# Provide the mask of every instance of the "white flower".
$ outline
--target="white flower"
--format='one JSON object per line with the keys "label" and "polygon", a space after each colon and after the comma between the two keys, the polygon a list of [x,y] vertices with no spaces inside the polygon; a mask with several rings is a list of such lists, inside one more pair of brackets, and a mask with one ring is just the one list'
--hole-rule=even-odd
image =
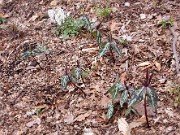
{"label": "white flower", "polygon": [[48,10],[48,14],[50,18],[50,20],[54,23],[58,23],[56,24],[61,25],[63,22],[64,24],[64,22],[66,18],[67,17],[71,14],[69,13],[65,13],[63,9],[59,8],[55,9],[52,9]]}
{"label": "white flower", "polygon": [[126,34],[122,36],[123,40],[132,41],[132,37],[127,35],[128,34]]}

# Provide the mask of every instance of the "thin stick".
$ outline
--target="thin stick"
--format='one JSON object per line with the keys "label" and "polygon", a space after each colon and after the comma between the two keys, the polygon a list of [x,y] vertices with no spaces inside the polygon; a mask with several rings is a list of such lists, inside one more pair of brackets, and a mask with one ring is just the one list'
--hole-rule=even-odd
{"label": "thin stick", "polygon": [[175,58],[176,66],[176,71],[178,75],[180,73],[179,68],[179,60],[178,55],[176,50],[177,36],[173,27],[169,27],[170,30],[173,36],[173,42],[172,46],[174,58]]}

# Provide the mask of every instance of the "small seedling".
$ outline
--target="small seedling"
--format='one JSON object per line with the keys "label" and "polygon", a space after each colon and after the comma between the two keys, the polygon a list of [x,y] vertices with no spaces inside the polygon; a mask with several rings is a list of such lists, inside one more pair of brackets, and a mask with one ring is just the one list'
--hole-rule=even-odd
{"label": "small seedling", "polygon": [[122,45],[127,46],[129,41],[133,40],[132,39],[132,37],[125,34],[124,36],[123,34],[123,36],[119,41]]}
{"label": "small seedling", "polygon": [[37,55],[40,55],[45,54],[46,55],[50,53],[48,49],[44,46],[39,45],[37,46],[33,49],[30,49],[26,51],[21,54],[21,59],[25,60],[26,59],[30,57],[30,56],[34,56],[33,57]]}
{"label": "small seedling", "polygon": [[5,18],[1,17],[0,18],[0,24],[2,24],[7,20]]}
{"label": "small seedling", "polygon": [[88,76],[88,72],[87,72],[81,67],[80,66],[78,61],[77,60],[78,65],[77,63],[77,67],[71,69],[73,70],[70,70],[67,66],[66,64],[65,74],[66,75],[62,76],[61,81],[61,85],[63,90],[66,90],[68,85],[71,84],[76,88],[80,89],[81,90],[82,90],[80,86],[77,84],[81,83],[81,79],[84,84],[84,78]]}
{"label": "small seedling", "polygon": [[61,34],[64,39],[68,39],[69,37],[78,35],[80,31],[81,31],[85,24],[85,23],[82,19],[78,19],[76,20],[70,17],[68,17],[64,20],[66,21],[61,25],[58,25],[57,27],[57,31],[60,36]]}
{"label": "small seedling", "polygon": [[102,18],[106,18],[109,17],[109,16],[112,11],[112,9],[110,8],[97,8],[96,11],[96,15]]}
{"label": "small seedling", "polygon": [[168,18],[167,17],[163,18],[163,19],[160,23],[160,24],[163,28],[172,27],[173,25],[174,20],[172,18]]}
{"label": "small seedling", "polygon": [[47,55],[50,53],[48,49],[44,46],[39,45],[37,46],[33,49],[30,48],[21,54],[21,60],[25,60],[29,58],[30,57],[32,57],[37,64],[38,64],[41,69],[43,69],[40,64],[35,57],[35,56],[39,55],[43,55],[44,54],[47,59]]}
{"label": "small seedling", "polygon": [[175,99],[175,104],[178,106],[180,106],[180,86],[176,86],[173,90],[173,92]]}
{"label": "small seedling", "polygon": [[121,52],[119,48],[116,43],[117,42],[113,42],[112,40],[112,36],[110,33],[109,38],[109,42],[102,43],[101,46],[102,46],[99,52],[98,58],[100,58],[106,54],[106,53],[110,51],[112,58],[112,59],[115,64],[115,58],[113,53],[113,49],[119,56],[121,53]]}
{"label": "small seedling", "polygon": [[145,82],[144,82],[142,87],[134,93],[130,100],[128,104],[128,107],[130,107],[139,102],[143,100],[144,100],[144,109],[147,125],[147,127],[150,127],[149,124],[147,113],[147,105],[151,105],[154,109],[156,112],[157,110],[157,104],[158,98],[156,93],[154,89],[154,87],[153,89],[150,85],[152,78],[153,74],[149,75],[148,68],[146,72],[146,77]]}

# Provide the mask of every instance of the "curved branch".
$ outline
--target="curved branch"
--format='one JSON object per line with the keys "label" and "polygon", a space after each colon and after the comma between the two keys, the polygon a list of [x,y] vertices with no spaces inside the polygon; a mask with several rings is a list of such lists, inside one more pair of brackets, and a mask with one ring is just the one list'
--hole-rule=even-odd
{"label": "curved branch", "polygon": [[176,50],[177,36],[173,27],[171,27],[169,28],[173,36],[173,42],[172,46],[174,58],[175,58],[176,66],[176,71],[178,75],[180,73],[179,68],[179,58]]}

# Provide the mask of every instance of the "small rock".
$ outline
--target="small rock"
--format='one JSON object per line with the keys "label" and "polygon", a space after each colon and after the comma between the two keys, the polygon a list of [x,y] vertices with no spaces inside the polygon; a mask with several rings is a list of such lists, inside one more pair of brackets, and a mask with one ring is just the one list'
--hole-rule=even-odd
{"label": "small rock", "polygon": [[130,3],[129,2],[125,2],[124,6],[127,7],[131,6],[130,5]]}
{"label": "small rock", "polygon": [[142,19],[142,20],[146,18],[146,15],[144,14],[140,14],[140,19]]}

